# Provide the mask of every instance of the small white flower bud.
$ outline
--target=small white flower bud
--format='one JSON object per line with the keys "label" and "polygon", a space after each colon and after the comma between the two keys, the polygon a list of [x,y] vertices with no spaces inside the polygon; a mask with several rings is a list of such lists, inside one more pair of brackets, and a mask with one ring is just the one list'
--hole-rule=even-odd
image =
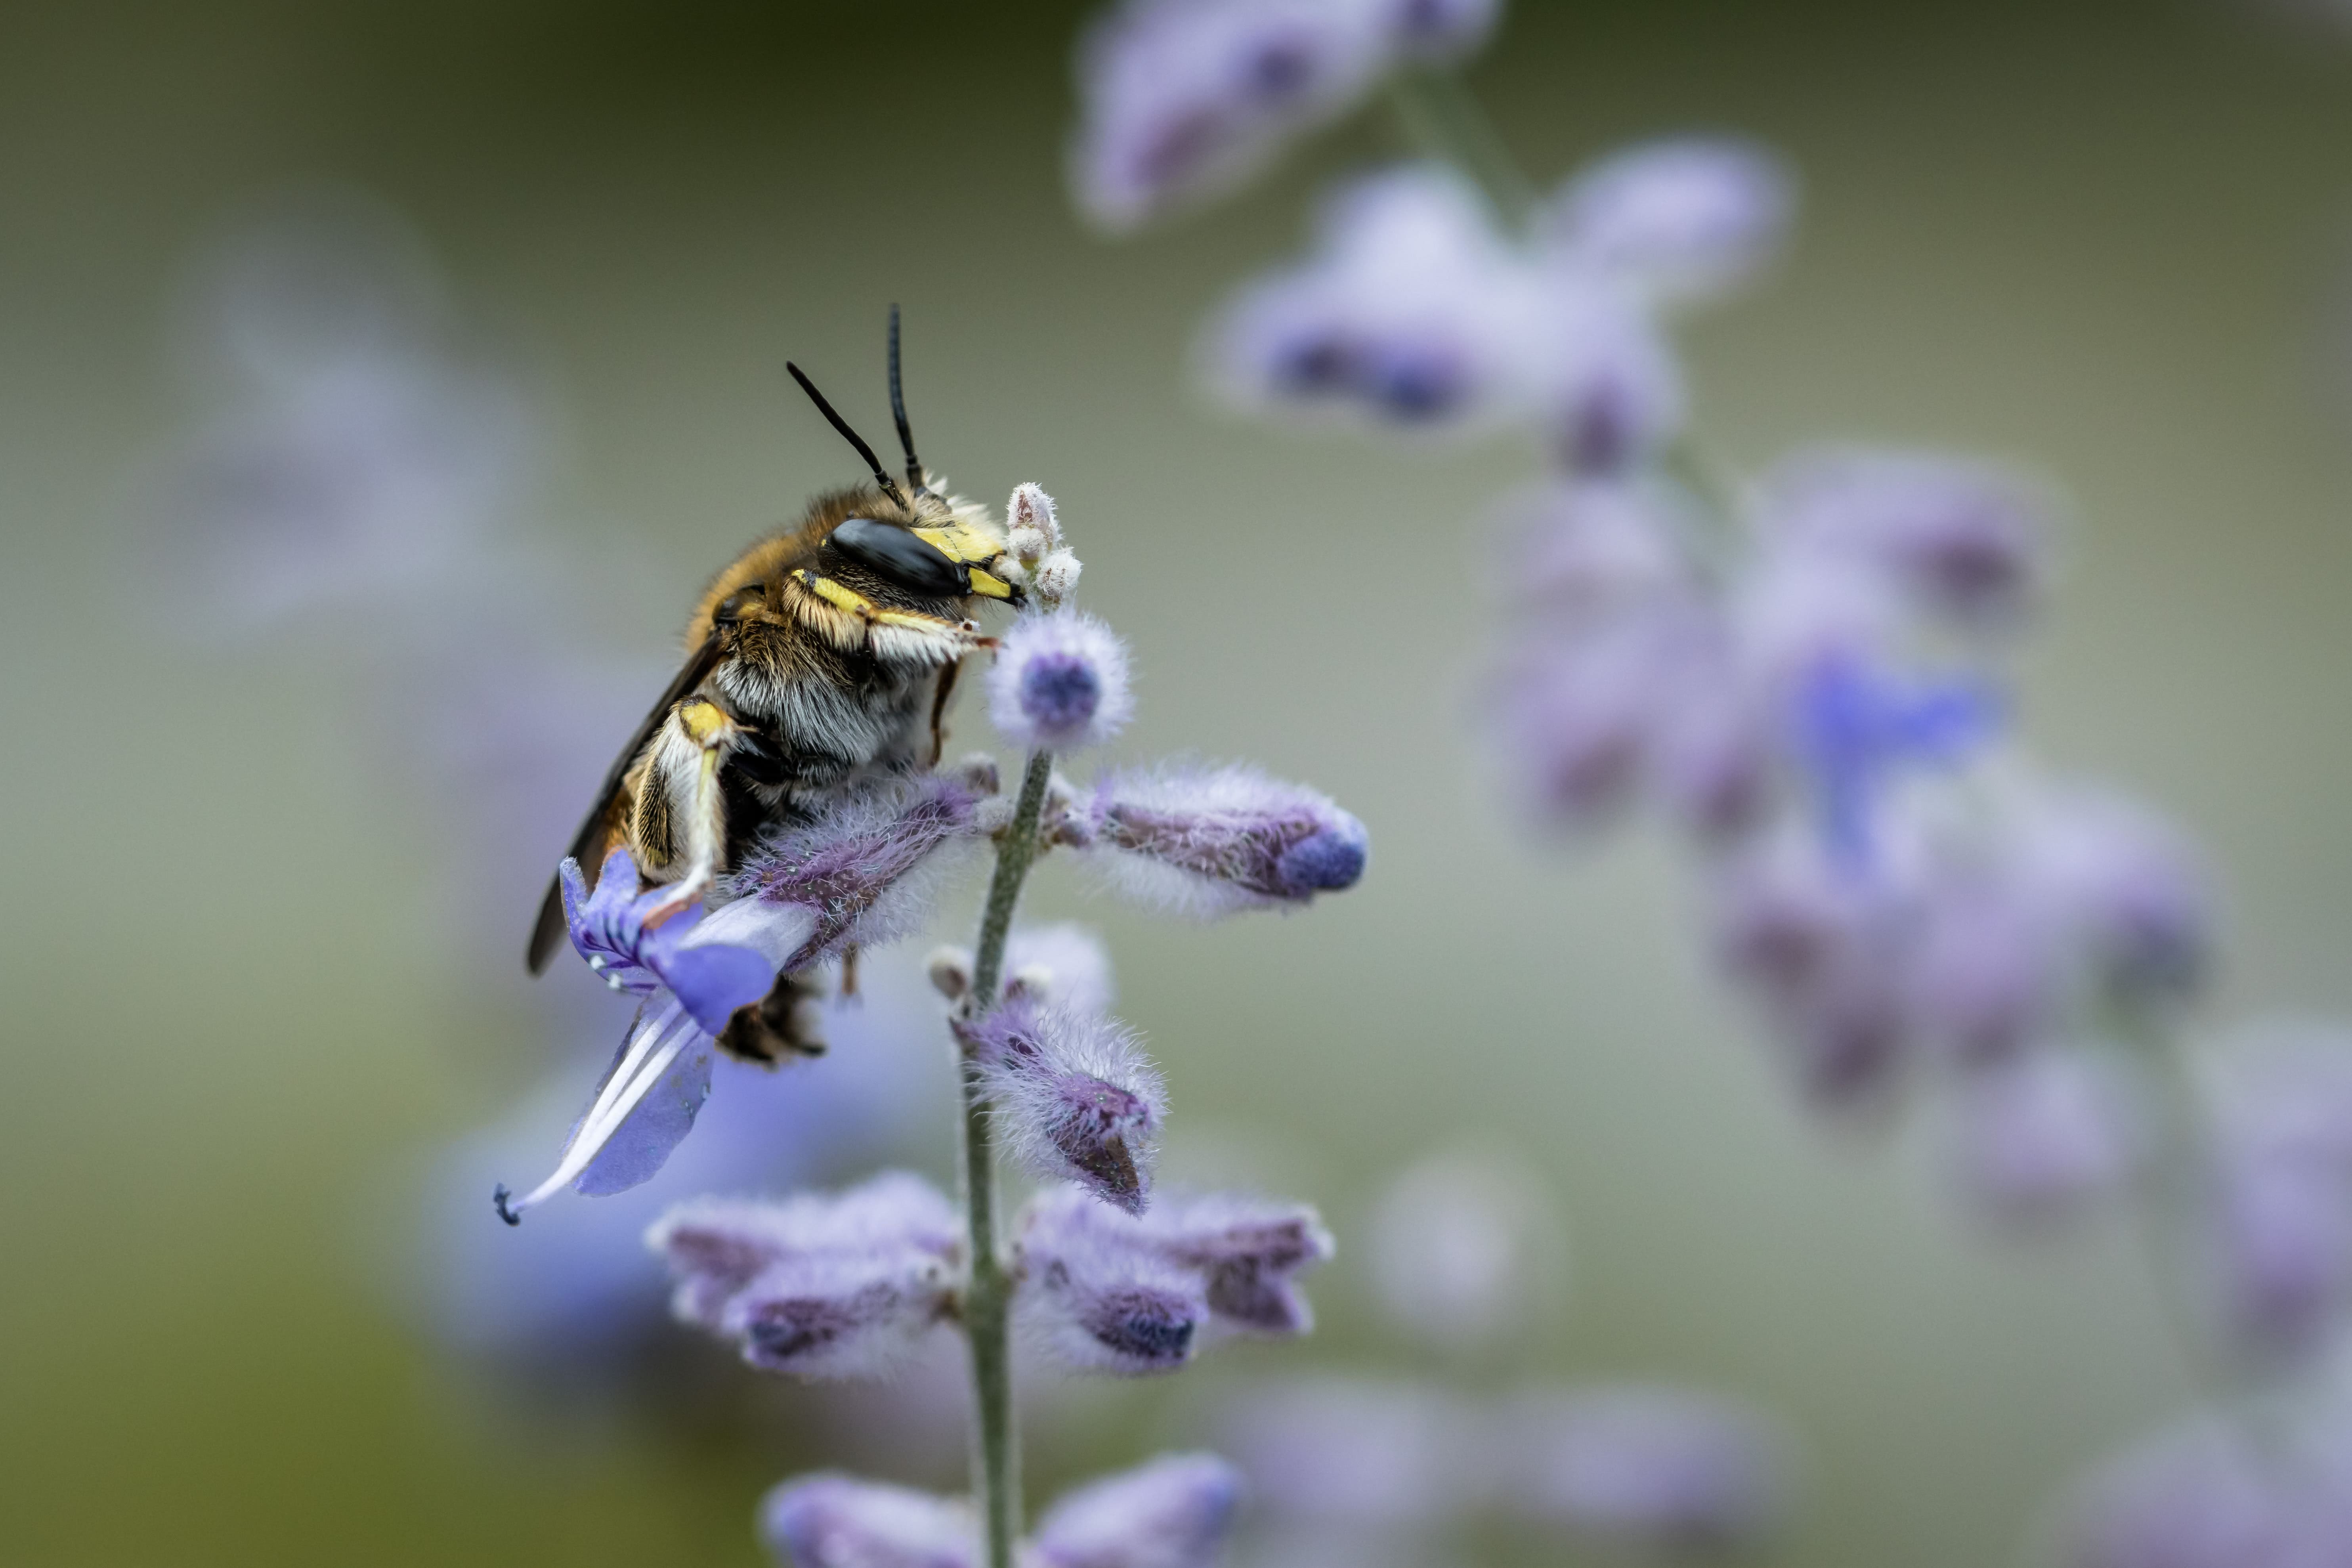
{"label": "small white flower bud", "polygon": [[1049,606],[1057,606],[1074,593],[1083,567],[1077,557],[1066,548],[1058,548],[1045,555],[1032,572],[1032,587],[1036,595]]}
{"label": "small white flower bud", "polygon": [[943,945],[934,950],[927,961],[927,974],[933,987],[950,1002],[960,1001],[971,989],[974,959],[970,950],[951,945]]}

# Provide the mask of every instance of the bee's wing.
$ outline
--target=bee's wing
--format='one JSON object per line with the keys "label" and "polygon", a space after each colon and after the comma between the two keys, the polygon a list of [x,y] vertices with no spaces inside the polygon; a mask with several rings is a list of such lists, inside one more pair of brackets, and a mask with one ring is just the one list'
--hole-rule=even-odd
{"label": "bee's wing", "polygon": [[[581,826],[568,852],[593,882],[600,868],[596,853],[610,813],[628,772],[677,702],[700,687],[720,658],[720,635],[715,627],[699,649],[690,657],[612,765],[592,808]],[[527,963],[530,973],[541,973],[566,931],[560,879],[551,880],[530,940]]]}

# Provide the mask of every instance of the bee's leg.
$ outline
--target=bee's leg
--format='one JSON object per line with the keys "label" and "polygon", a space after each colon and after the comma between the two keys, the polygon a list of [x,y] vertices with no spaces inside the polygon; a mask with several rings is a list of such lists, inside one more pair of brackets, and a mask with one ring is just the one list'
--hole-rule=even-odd
{"label": "bee's leg", "polygon": [[793,1055],[817,1057],[826,1050],[821,1029],[822,989],[812,973],[805,972],[780,973],[772,989],[763,1000],[737,1009],[718,1038],[719,1047],[739,1058],[772,1066]]}
{"label": "bee's leg", "polygon": [[858,968],[860,951],[856,944],[853,943],[843,947],[840,959],[839,994],[845,999],[858,994]]}
{"label": "bee's leg", "polygon": [[943,757],[945,742],[944,716],[952,696],[962,666],[961,659],[942,666],[937,678],[930,716],[931,752],[928,766],[936,768]]}
{"label": "bee's leg", "polygon": [[647,876],[672,884],[655,908],[656,913],[681,908],[705,894],[724,863],[726,839],[726,805],[719,774],[729,755],[746,733],[725,711],[708,700],[691,699],[678,704],[656,736],[648,753],[629,825],[632,851]]}

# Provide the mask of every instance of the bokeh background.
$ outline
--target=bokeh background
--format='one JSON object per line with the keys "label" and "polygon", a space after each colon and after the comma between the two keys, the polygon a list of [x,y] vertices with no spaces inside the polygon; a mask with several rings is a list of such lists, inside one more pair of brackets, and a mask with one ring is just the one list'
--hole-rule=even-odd
{"label": "bokeh background", "polygon": [[[927,457],[976,495],[1045,481],[1088,561],[1087,600],[1134,641],[1144,710],[1123,751],[1245,757],[1328,788],[1371,825],[1377,858],[1362,888],[1305,918],[1179,930],[1087,903],[1050,867],[1036,908],[1099,921],[1175,1094],[1174,1162],[1318,1198],[1342,1237],[1314,1342],[1232,1355],[1171,1384],[1097,1390],[1041,1427],[1034,1488],[1200,1435],[1216,1390],[1282,1368],[1399,1364],[1349,1241],[1383,1179],[1431,1149],[1508,1148],[1547,1177],[1565,1217],[1570,1282],[1517,1373],[1687,1377],[1769,1405],[1802,1436],[1806,1500],[1777,1561],[1945,1568],[2003,1562],[2070,1473],[2180,1404],[2186,1383],[2125,1238],[1994,1247],[1937,1196],[1924,1136],[1826,1141],[1797,1110],[1706,972],[1682,868],[1659,840],[1531,846],[1481,771],[1465,708],[1482,646],[1483,494],[1532,468],[1516,448],[1403,454],[1246,427],[1210,409],[1186,374],[1194,324],[1231,282],[1295,247],[1315,187],[1396,147],[1377,115],[1324,140],[1241,200],[1139,242],[1100,242],[1069,216],[1060,178],[1076,5],[110,4],[16,0],[0,12],[0,674],[8,754],[0,938],[0,1559],[27,1564],[755,1563],[750,1505],[770,1480],[856,1447],[834,1404],[737,1393],[721,1349],[680,1342],[655,1369],[685,1400],[453,1352],[419,1226],[496,1226],[487,1204],[418,1219],[420,1165],[509,1108],[557,1058],[511,956],[574,806],[503,838],[520,876],[453,880],[446,801],[406,784],[414,716],[366,679],[337,619],[258,638],[208,634],[198,580],[158,538],[158,482],[210,406],[187,358],[190,284],[220,238],[320,182],[402,215],[454,302],[455,334],[530,393],[540,477],[506,508],[566,574],[497,586],[463,616],[579,628],[590,753],[625,734],[695,588],[733,549],[855,468],[782,378],[791,353],[878,434],[883,309],[908,310],[910,395]],[[1526,3],[1472,79],[1539,177],[1630,137],[1693,127],[1751,132],[1788,153],[1806,182],[1798,247],[1771,286],[1687,339],[1706,425],[1742,461],[1822,435],[1928,442],[2018,458],[2060,481],[2074,505],[2056,613],[2023,670],[2025,728],[2056,759],[2135,784],[2203,837],[2224,872],[2233,925],[2223,1011],[2352,1009],[2352,651],[2351,407],[2352,31],[2219,0]],[[939,1457],[866,1435],[860,1460],[937,1481]],[[935,1107],[945,1060],[914,1040],[908,1103]],[[509,691],[495,657],[449,689]]]}

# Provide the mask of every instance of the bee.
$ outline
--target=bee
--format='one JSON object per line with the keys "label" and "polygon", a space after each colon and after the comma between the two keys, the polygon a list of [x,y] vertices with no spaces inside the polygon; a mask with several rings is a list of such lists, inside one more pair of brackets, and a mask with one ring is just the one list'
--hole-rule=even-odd
{"label": "bee", "polygon": [[[817,495],[796,524],[754,543],[710,581],[687,626],[685,663],[612,767],[569,852],[592,881],[608,853],[625,846],[646,881],[667,887],[656,910],[680,910],[707,893],[763,835],[797,826],[873,780],[935,766],[944,748],[944,715],[965,656],[994,646],[973,616],[984,601],[1022,604],[1002,531],[982,507],[939,492],[916,454],[900,384],[898,313],[892,308],[888,335],[888,381],[893,416],[906,459],[903,488],[796,364],[786,367],[827,421],[863,458],[873,481]],[[763,1063],[822,1049],[806,1026],[809,978],[785,973],[764,1001],[739,1009],[719,1041],[730,1053]],[[567,931],[559,886],[551,886],[529,944],[529,970],[541,973]]]}

